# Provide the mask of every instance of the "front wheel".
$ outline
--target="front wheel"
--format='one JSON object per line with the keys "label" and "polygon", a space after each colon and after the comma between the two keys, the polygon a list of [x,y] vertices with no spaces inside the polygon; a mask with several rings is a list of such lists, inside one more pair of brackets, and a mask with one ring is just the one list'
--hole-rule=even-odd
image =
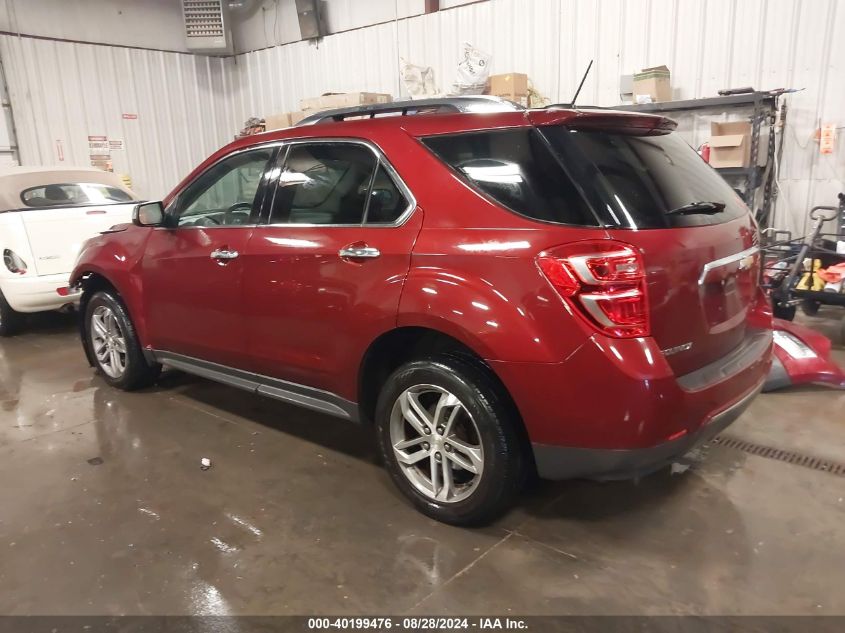
{"label": "front wheel", "polygon": [[526,459],[517,431],[519,421],[501,393],[501,387],[483,370],[470,361],[450,354],[441,354],[426,359],[409,362],[395,371],[385,383],[377,404],[376,421],[380,450],[392,478],[401,491],[425,514],[440,521],[457,525],[479,524],[490,520],[508,507],[522,486],[526,469]]}
{"label": "front wheel", "polygon": [[98,371],[106,382],[115,387],[126,390],[132,390],[152,384],[160,371],[160,365],[148,363],[143,354],[134,329],[125,307],[118,296],[108,291],[99,291],[93,295],[87,303],[85,313],[85,330],[89,356],[96,365]]}
{"label": "front wheel", "polygon": [[11,336],[19,332],[24,320],[24,315],[16,311],[10,306],[2,292],[0,292],[0,337],[6,337]]}

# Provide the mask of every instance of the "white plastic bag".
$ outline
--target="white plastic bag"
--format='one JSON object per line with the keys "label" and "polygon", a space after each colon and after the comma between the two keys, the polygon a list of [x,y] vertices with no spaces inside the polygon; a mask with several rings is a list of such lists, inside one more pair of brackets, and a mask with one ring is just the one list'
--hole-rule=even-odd
{"label": "white plastic bag", "polygon": [[411,99],[418,99],[435,97],[439,94],[434,82],[434,73],[432,68],[420,66],[408,63],[405,59],[400,58],[400,76],[405,87],[408,92]]}
{"label": "white plastic bag", "polygon": [[460,57],[457,67],[457,73],[455,82],[453,86],[453,94],[482,94],[485,90],[489,75],[489,67],[491,55],[476,48],[468,42],[463,42],[460,47]]}

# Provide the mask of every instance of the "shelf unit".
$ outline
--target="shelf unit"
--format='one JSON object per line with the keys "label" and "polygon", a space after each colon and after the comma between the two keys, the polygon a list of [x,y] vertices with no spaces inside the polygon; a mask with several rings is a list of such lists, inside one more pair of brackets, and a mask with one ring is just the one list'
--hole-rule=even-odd
{"label": "shelf unit", "polygon": [[[748,205],[754,207],[757,190],[762,188],[762,201],[754,211],[761,228],[770,227],[771,213],[776,201],[777,189],[774,185],[775,170],[774,165],[780,161],[783,143],[776,144],[775,126],[778,120],[778,110],[780,106],[780,124],[785,126],[786,112],[786,103],[779,104],[780,91],[755,91],[747,93],[715,97],[643,104],[635,104],[612,106],[611,109],[660,114],[668,114],[677,112],[710,111],[724,112],[739,109],[750,109],[751,134],[749,163],[753,167],[741,168],[717,168],[719,172],[726,180],[743,183],[743,197]],[[760,153],[760,132],[766,124],[770,127],[766,150],[767,161],[764,167],[757,166]],[[780,137],[784,138],[782,127]]]}

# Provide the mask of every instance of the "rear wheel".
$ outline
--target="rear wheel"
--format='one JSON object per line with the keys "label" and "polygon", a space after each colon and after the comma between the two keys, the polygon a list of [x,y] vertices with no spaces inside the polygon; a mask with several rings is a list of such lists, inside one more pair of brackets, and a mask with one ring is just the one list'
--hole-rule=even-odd
{"label": "rear wheel", "polygon": [[379,398],[376,413],[376,421],[381,453],[394,482],[419,510],[437,520],[458,525],[478,524],[490,520],[507,508],[523,484],[526,465],[513,414],[498,392],[499,388],[484,371],[468,360],[447,353],[404,364],[387,379]]}
{"label": "rear wheel", "polygon": [[24,319],[24,315],[14,310],[8,303],[4,295],[0,291],[0,336],[5,337],[11,336],[19,332],[23,324]]}
{"label": "rear wheel", "polygon": [[160,365],[148,363],[142,352],[134,329],[125,307],[119,297],[108,291],[99,291],[87,303],[84,317],[85,321],[86,343],[98,371],[106,382],[115,387],[126,390],[132,390],[152,384],[160,372]]}

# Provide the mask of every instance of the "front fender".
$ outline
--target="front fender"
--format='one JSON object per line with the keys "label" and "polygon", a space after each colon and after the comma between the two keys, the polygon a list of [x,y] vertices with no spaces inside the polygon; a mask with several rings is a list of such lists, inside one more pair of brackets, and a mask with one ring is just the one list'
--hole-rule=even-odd
{"label": "front fender", "polygon": [[117,290],[126,305],[142,347],[146,345],[147,333],[143,303],[143,281],[140,272],[140,267],[144,251],[151,229],[138,227],[133,227],[123,231],[101,234],[90,239],[83,245],[70,278],[71,285],[86,288],[86,280],[94,276],[101,277]]}

